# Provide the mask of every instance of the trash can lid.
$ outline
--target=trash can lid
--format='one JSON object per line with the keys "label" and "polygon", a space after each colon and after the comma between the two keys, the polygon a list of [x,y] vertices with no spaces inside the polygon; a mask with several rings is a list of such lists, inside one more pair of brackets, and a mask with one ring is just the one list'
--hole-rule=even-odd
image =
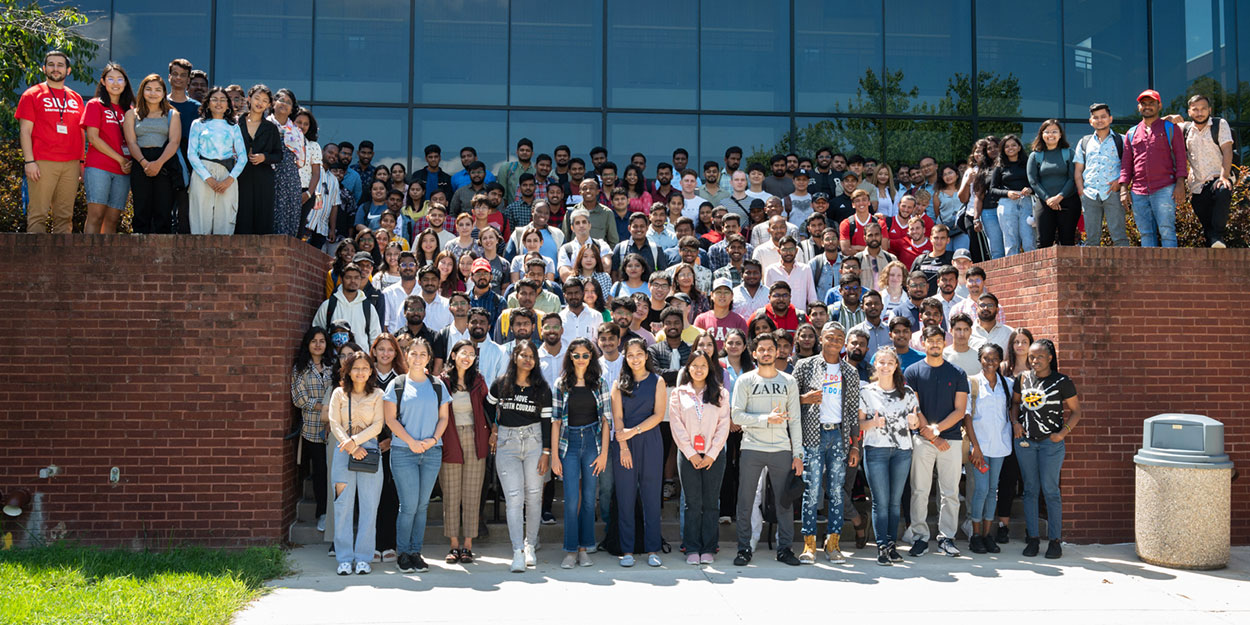
{"label": "trash can lid", "polygon": [[1144,420],[1143,445],[1134,459],[1136,464],[1177,468],[1206,469],[1229,469],[1234,465],[1224,450],[1223,423],[1205,416],[1199,415],[1170,413],[1158,415]]}

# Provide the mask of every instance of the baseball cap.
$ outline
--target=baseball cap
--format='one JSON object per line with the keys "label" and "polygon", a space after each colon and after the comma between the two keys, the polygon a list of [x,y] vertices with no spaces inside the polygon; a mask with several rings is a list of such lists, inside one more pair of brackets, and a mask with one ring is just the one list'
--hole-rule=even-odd
{"label": "baseball cap", "polygon": [[719,278],[714,281],[712,290],[714,291],[720,288],[724,288],[732,290],[733,286],[731,280],[727,278]]}
{"label": "baseball cap", "polygon": [[792,175],[796,178],[800,176],[806,177],[810,179],[812,178],[812,174],[811,170],[804,168],[800,168]]}
{"label": "baseball cap", "polygon": [[491,263],[487,260],[483,258],[475,259],[471,266],[471,273],[475,273],[482,271],[491,272]]}
{"label": "baseball cap", "polygon": [[671,303],[674,299],[679,300],[687,304],[691,304],[691,299],[687,294],[678,292],[668,295],[666,299],[666,303]]}
{"label": "baseball cap", "polygon": [[970,255],[970,251],[965,248],[958,248],[955,252],[952,259],[961,259],[972,260]]}
{"label": "baseball cap", "polygon": [[828,193],[824,192],[818,192],[814,194],[813,193],[812,202],[819,200],[829,201],[830,197]]}
{"label": "baseball cap", "polygon": [[1141,101],[1143,98],[1148,97],[1152,98],[1156,101],[1161,102],[1161,97],[1158,91],[1151,89],[1146,89],[1137,96],[1137,101]]}
{"label": "baseball cap", "polygon": [[357,252],[354,256],[352,261],[356,263],[363,262],[375,263],[374,262],[372,255],[368,252],[361,251],[363,252]]}
{"label": "baseball cap", "polygon": [[754,198],[751,202],[748,208],[752,210],[757,208],[764,209],[766,204],[761,198]]}

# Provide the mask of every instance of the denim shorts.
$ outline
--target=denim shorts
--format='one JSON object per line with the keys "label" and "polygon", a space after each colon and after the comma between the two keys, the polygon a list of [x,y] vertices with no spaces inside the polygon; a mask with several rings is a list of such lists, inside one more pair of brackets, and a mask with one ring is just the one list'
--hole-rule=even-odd
{"label": "denim shorts", "polygon": [[88,167],[83,170],[84,189],[87,203],[94,204],[102,204],[117,210],[124,210],[130,185],[129,175],[117,174],[96,168]]}

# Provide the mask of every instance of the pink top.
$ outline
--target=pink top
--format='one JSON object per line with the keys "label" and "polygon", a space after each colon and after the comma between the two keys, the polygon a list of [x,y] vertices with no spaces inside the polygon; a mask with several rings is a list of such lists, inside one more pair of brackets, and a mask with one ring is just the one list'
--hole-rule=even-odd
{"label": "pink top", "polygon": [[649,192],[645,192],[638,197],[629,199],[628,208],[629,212],[640,212],[649,216],[651,207],[654,202],[653,198]]}
{"label": "pink top", "polygon": [[697,454],[692,443],[696,435],[702,435],[706,445],[704,455],[714,460],[724,448],[729,433],[730,421],[730,399],[728,391],[722,387],[718,406],[702,402],[702,392],[696,393],[688,383],[677,387],[670,395],[668,414],[673,440],[679,450],[689,459]]}

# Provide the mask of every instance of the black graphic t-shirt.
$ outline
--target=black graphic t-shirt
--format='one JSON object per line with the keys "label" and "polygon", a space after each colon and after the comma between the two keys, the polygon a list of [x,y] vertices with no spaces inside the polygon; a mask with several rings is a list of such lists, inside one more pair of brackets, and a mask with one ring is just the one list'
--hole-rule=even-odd
{"label": "black graphic t-shirt", "polygon": [[1054,372],[1044,378],[1038,378],[1031,370],[1017,377],[1014,389],[1018,389],[1021,399],[1019,420],[1024,429],[1025,436],[1031,440],[1040,440],[1060,430],[1064,425],[1062,402],[1078,395],[1074,384],[1065,374]]}

